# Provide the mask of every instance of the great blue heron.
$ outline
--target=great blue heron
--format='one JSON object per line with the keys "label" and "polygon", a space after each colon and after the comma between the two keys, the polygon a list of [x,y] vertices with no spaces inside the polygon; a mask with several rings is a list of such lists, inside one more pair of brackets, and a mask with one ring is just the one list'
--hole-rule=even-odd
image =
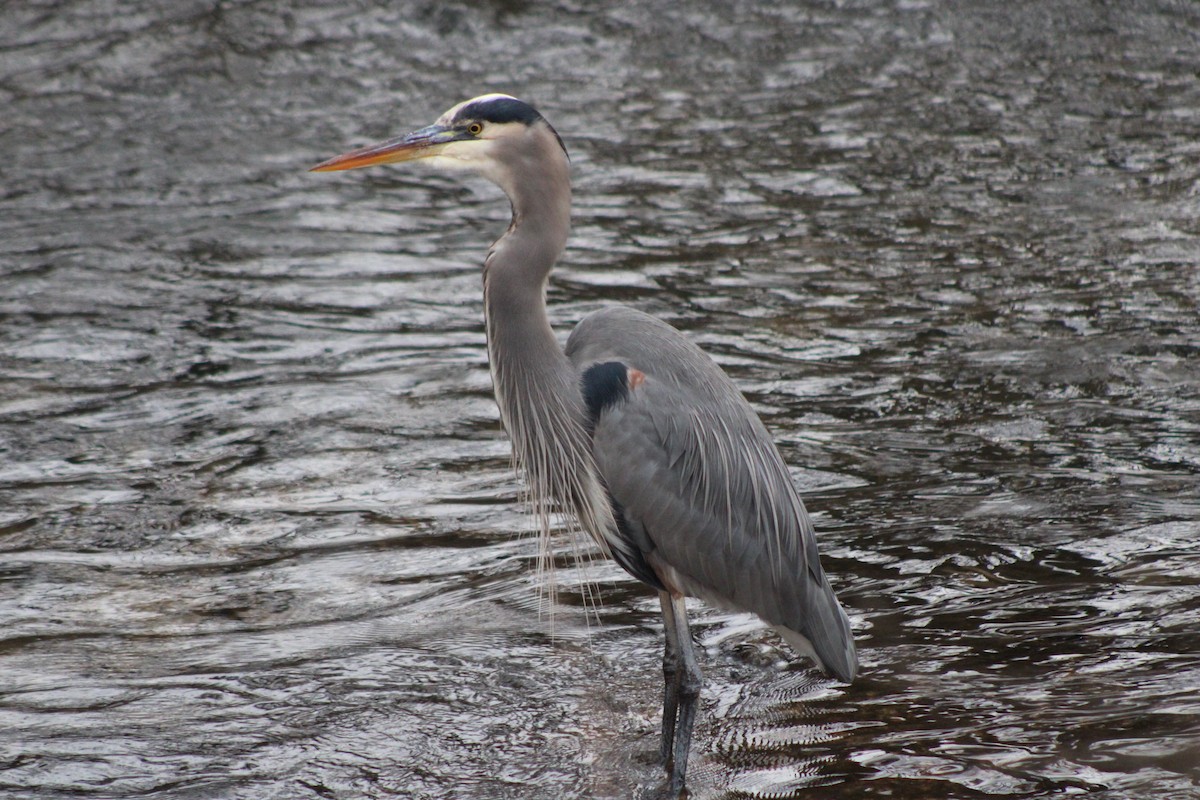
{"label": "great blue heron", "polygon": [[787,469],[766,429],[733,383],[709,356],[670,325],[636,310],[616,305],[593,313],[579,322],[562,349],[546,314],[545,291],[549,273],[567,243],[570,208],[569,159],[560,136],[532,106],[507,95],[489,94],[455,105],[431,126],[324,161],[313,171],[334,171],[423,158],[443,167],[471,169],[497,184],[512,202],[512,224],[492,246],[483,264],[484,311],[490,368],[499,412],[547,535],[546,512],[553,506],[566,508],[597,544],[631,575],[658,591],[664,620],[665,642],[661,756],[669,776],[665,791],[673,796],[683,791],[690,740],[702,679],[687,620],[684,596],[693,595],[727,608],[751,611],[776,628],[794,649],[843,682],[855,678],[858,662],[849,622],[820,564],[812,526]]}

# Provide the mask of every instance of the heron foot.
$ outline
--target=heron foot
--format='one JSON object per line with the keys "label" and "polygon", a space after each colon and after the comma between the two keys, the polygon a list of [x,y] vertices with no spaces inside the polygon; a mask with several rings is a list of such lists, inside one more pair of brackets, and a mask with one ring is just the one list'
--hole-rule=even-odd
{"label": "heron foot", "polygon": [[656,790],[654,790],[642,796],[642,800],[686,800],[690,796],[686,786],[672,787],[671,782],[669,780]]}

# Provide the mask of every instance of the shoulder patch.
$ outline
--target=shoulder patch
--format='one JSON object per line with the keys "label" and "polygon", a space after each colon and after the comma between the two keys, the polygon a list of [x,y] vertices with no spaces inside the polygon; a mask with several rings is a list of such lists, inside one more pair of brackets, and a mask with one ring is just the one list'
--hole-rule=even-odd
{"label": "shoulder patch", "polygon": [[605,409],[625,399],[629,393],[628,370],[623,363],[615,361],[595,364],[584,371],[581,380],[581,389],[590,420],[594,424]]}

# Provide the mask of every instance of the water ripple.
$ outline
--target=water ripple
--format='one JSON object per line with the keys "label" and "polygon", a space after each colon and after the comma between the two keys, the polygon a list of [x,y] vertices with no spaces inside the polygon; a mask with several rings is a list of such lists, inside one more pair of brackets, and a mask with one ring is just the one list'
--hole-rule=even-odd
{"label": "water ripple", "polygon": [[126,1],[13,5],[0,20],[1,142],[9,168],[0,191],[0,790],[14,797],[649,798],[657,787],[660,635],[656,600],[592,549],[560,542],[551,602],[490,393],[481,311],[480,262],[509,211],[494,187],[420,170],[309,176],[306,167],[347,147],[422,124],[466,94],[495,90],[527,95],[554,121],[571,151],[576,194],[574,238],[548,290],[556,328],[615,301],[639,306],[686,330],[733,375],[776,436],[817,523],[826,568],[849,609],[864,664],[860,680],[845,688],[796,663],[777,637],[750,616],[694,606],[706,682],[690,771],[691,797],[1195,797],[1200,786],[1200,594],[1198,243],[1193,45],[1200,18],[1180,4],[801,4],[626,4],[611,8],[418,2],[401,6]]}

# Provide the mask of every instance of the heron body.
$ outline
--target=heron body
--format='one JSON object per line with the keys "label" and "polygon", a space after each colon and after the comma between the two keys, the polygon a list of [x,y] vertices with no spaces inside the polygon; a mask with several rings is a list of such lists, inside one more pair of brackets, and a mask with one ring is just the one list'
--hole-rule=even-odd
{"label": "heron body", "polygon": [[513,444],[514,456],[544,521],[552,505],[568,510],[588,534],[630,574],[659,592],[666,636],[662,754],[668,773],[667,793],[677,795],[683,790],[690,737],[701,680],[682,598],[696,596],[723,607],[753,612],[777,629],[793,648],[842,681],[852,681],[859,666],[849,623],[821,566],[811,522],[771,437],[735,385],[707,354],[670,325],[636,310],[615,305],[580,320],[562,349],[549,323],[545,303],[546,282],[569,232],[570,190],[567,152],[554,128],[531,106],[506,95],[485,95],[454,106],[432,126],[331,159],[313,168],[323,172],[426,157],[443,167],[472,169],[500,186],[512,202],[513,220],[484,261],[484,300],[489,362],[501,418]]}

